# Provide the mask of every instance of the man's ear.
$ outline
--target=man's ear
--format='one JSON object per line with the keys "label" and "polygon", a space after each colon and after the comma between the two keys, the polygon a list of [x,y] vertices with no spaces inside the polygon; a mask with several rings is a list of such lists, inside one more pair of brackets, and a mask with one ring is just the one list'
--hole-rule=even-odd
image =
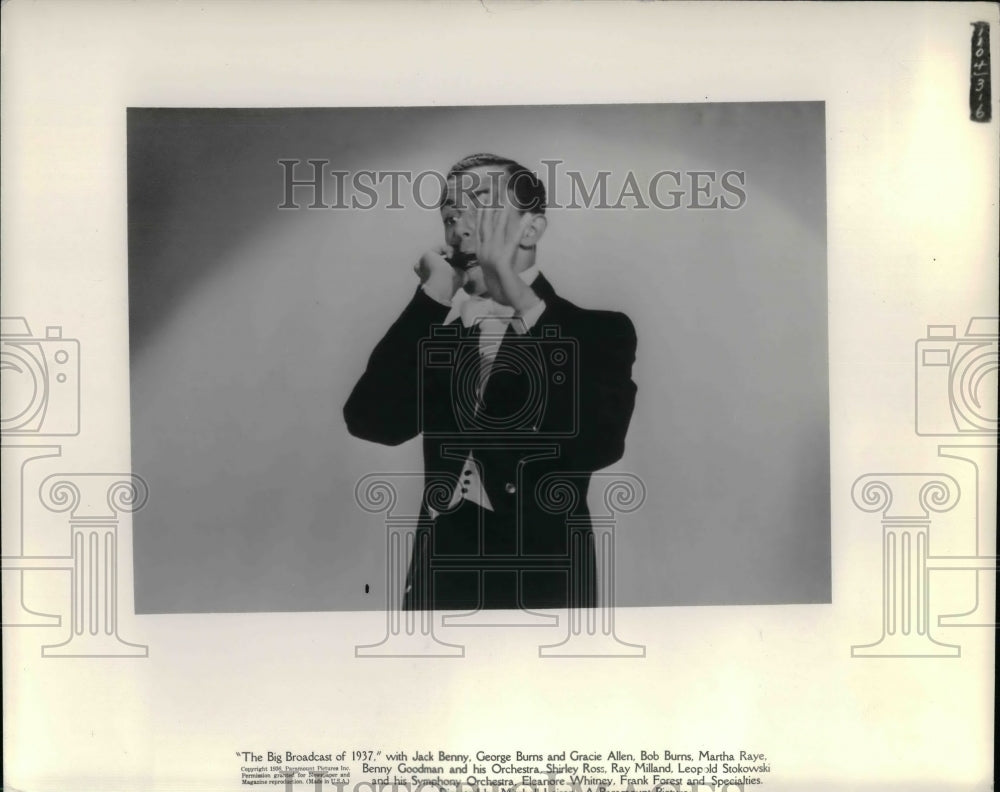
{"label": "man's ear", "polygon": [[535,214],[530,222],[522,233],[519,243],[520,247],[529,249],[534,248],[543,235],[547,227],[547,218],[543,215],[539,214]]}

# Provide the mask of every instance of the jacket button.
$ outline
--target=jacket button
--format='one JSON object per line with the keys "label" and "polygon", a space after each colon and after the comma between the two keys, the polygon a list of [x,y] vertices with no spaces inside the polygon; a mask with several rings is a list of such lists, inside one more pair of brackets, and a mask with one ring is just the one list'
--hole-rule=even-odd
{"label": "jacket button", "polygon": [[510,482],[505,484],[505,489],[506,493],[511,494],[515,494],[516,488],[514,484]]}

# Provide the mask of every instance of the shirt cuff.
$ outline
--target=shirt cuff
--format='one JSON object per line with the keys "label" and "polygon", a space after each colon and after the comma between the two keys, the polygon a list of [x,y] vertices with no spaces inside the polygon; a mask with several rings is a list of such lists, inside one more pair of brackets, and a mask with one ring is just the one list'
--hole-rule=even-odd
{"label": "shirt cuff", "polygon": [[537,322],[546,308],[546,304],[544,300],[540,300],[523,314],[517,317],[522,321],[515,321],[512,323],[515,331],[520,335],[524,335],[528,333]]}

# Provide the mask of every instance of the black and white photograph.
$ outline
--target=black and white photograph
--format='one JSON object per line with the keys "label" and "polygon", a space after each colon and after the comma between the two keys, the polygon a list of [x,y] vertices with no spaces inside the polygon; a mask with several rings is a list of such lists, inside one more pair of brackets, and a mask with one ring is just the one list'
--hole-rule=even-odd
{"label": "black and white photograph", "polygon": [[[824,103],[820,102],[284,109],[128,109],[129,271],[133,469],[150,487],[150,500],[135,519],[135,592],[139,613],[429,608],[458,611],[594,607],[598,598],[624,606],[830,602],[830,526]],[[387,534],[384,515],[369,508],[378,497],[392,498],[391,516],[412,515],[412,528]],[[615,519],[615,531],[595,543],[591,516]]]}
{"label": "black and white photograph", "polygon": [[996,4],[561,0],[10,0],[0,3],[0,515],[4,714],[3,788],[25,792],[299,792],[911,792],[987,792],[995,784],[996,530],[1000,141],[992,73],[1000,14]]}

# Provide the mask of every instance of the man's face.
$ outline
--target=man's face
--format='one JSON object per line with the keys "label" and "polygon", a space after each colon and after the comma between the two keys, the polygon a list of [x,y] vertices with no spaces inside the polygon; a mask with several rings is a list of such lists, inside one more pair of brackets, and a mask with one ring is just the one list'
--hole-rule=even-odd
{"label": "man's face", "polygon": [[[498,208],[508,204],[507,175],[504,169],[493,166],[481,166],[452,176],[448,179],[446,187],[447,191],[441,209],[445,241],[454,251],[475,256],[478,248],[478,217],[480,208]],[[466,272],[466,279],[463,288],[468,294],[481,295],[487,291],[482,269],[474,263]]]}

